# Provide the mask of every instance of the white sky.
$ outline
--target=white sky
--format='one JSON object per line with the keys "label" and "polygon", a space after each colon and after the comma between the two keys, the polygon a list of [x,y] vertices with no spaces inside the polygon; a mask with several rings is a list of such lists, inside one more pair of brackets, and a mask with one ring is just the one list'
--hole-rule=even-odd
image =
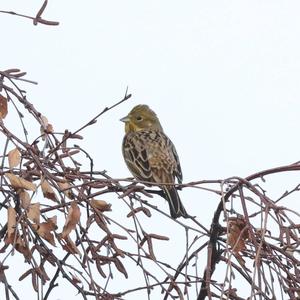
{"label": "white sky", "polygon": [[[295,162],[299,160],[300,64],[300,1],[255,0],[247,1],[179,1],[175,0],[151,1],[132,0],[122,1],[67,1],[51,0],[43,17],[61,23],[56,27],[39,25],[34,27],[30,20],[0,14],[1,43],[0,70],[16,67],[29,73],[26,78],[40,82],[37,86],[22,85],[28,92],[28,98],[49,120],[57,131],[67,129],[74,131],[106,107],[123,98],[127,85],[133,98],[102,117],[99,122],[84,131],[85,139],[82,144],[95,159],[96,168],[100,170],[107,169],[112,177],[126,177],[130,175],[123,161],[121,153],[121,144],[124,132],[123,124],[119,121],[135,104],[146,103],[156,111],[166,132],[173,141],[180,156],[185,182],[206,179],[220,179],[232,176],[246,176],[261,170]],[[208,225],[219,199],[208,194],[182,191],[182,200],[188,210],[199,214],[199,220]],[[2,0],[0,8],[30,15],[35,14],[43,1]],[[275,185],[270,188],[282,192],[288,187]],[[175,225],[169,223],[171,234]],[[33,138],[39,131],[32,133]]]}

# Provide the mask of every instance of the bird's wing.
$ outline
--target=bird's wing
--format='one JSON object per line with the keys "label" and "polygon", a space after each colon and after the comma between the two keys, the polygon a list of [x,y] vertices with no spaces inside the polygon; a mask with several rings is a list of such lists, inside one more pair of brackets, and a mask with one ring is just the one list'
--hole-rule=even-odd
{"label": "bird's wing", "polygon": [[151,168],[149,164],[149,160],[147,152],[147,144],[144,135],[142,135],[137,132],[131,132],[126,134],[123,140],[122,151],[123,149],[123,155],[126,163],[133,176],[139,180],[153,182]]}
{"label": "bird's wing", "polygon": [[129,133],[124,137],[123,146],[123,154],[128,167],[135,177],[140,180],[158,183],[175,183],[175,175],[180,183],[182,179],[182,175],[179,160],[174,146],[170,139],[161,131],[138,131],[140,132]]}

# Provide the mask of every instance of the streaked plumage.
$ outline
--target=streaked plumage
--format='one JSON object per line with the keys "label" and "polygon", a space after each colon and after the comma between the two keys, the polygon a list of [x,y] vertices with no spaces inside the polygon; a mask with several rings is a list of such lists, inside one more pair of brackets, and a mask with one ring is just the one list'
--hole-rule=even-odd
{"label": "streaked plumage", "polygon": [[176,218],[182,216],[186,218],[189,217],[182,204],[177,191],[173,185],[163,185],[166,184],[174,184],[177,177],[178,183],[182,183],[182,174],[179,159],[175,148],[171,140],[166,136],[156,115],[147,105],[136,105],[126,117],[121,119],[125,124],[125,130],[126,134],[123,140],[123,154],[126,164],[133,175],[137,180],[155,183],[159,183],[168,201],[172,218]]}

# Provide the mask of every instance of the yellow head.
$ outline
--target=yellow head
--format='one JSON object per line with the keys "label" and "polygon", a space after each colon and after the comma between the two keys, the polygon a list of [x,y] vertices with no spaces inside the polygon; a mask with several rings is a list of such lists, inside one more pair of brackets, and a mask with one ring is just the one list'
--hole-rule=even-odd
{"label": "yellow head", "polygon": [[125,131],[126,133],[134,131],[149,130],[156,130],[163,131],[162,127],[157,116],[156,116],[155,112],[150,109],[147,105],[137,105],[131,110],[127,116],[119,120],[125,123]]}

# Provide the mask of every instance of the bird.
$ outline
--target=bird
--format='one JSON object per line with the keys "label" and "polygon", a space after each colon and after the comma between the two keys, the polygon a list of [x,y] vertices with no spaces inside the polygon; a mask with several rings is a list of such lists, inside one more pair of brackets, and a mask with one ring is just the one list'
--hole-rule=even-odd
{"label": "bird", "polygon": [[126,116],[119,120],[125,123],[125,134],[122,145],[122,151],[125,162],[128,168],[132,174],[137,180],[142,181],[147,185],[156,184],[161,188],[169,205],[170,214],[173,219],[180,217],[188,218],[190,217],[184,208],[174,184],[175,184],[175,178],[180,185],[182,182],[182,172],[178,155],[174,145],[167,135],[166,135],[156,114],[148,105],[142,104],[138,104]]}

